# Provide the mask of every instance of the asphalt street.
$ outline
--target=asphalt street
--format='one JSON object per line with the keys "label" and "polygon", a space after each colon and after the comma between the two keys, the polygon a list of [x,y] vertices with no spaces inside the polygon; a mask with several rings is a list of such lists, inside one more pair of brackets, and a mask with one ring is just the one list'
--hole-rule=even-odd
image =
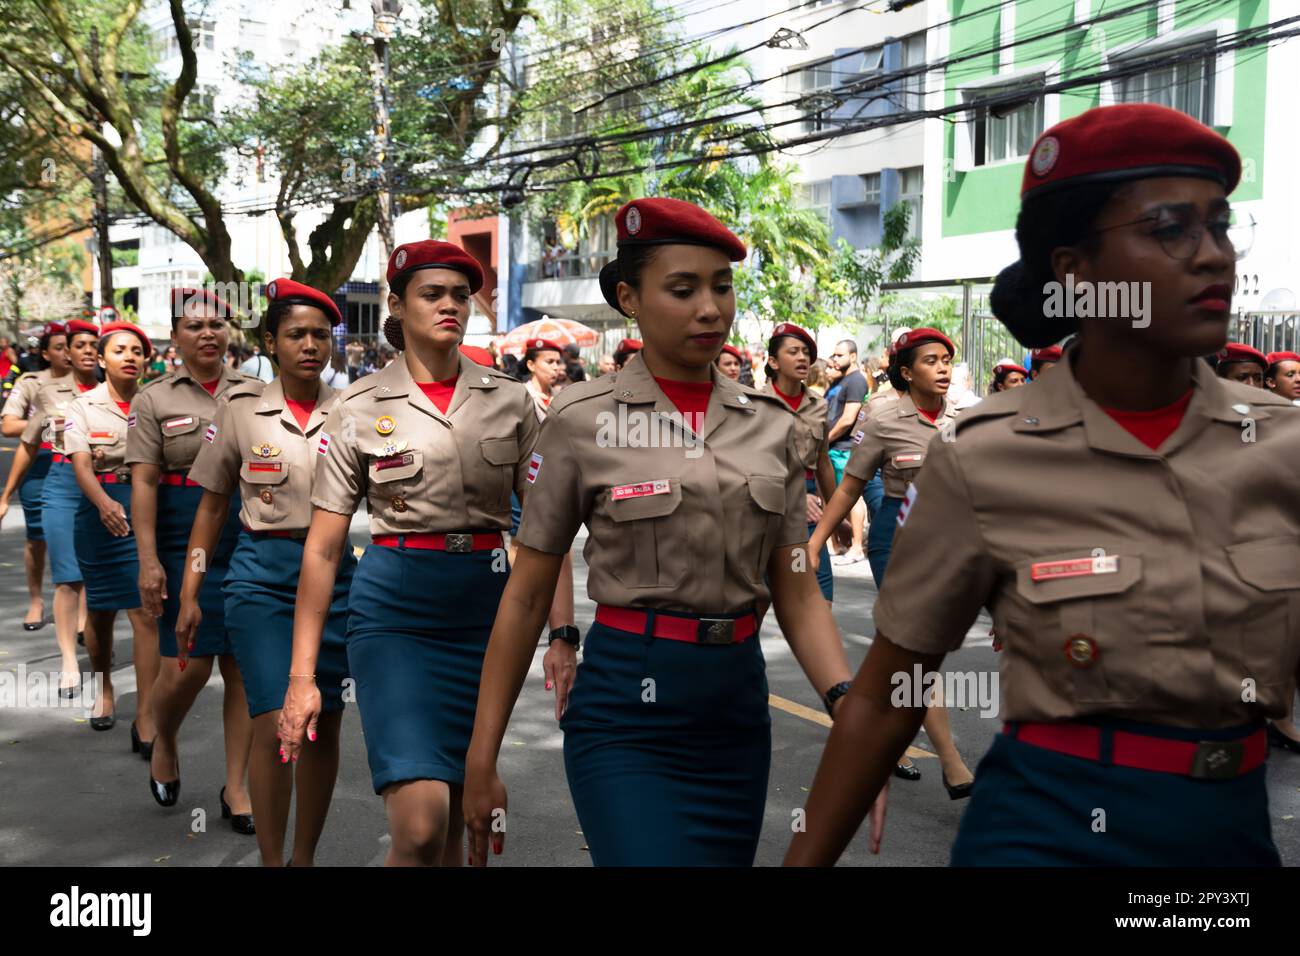
{"label": "asphalt street", "polygon": [[[130,751],[129,728],[136,701],[129,626],[123,613],[116,629],[117,726],[108,733],[92,733],[80,697],[69,708],[0,706],[0,865],[257,866],[255,838],[234,834],[219,818],[218,792],[224,778],[220,677],[216,672],[185,723],[181,737],[182,795],[176,808],[159,808],[147,792],[147,765]],[[539,647],[503,747],[500,770],[511,796],[506,853],[492,865],[581,866],[590,862],[567,788],[552,694],[544,690]],[[773,754],[765,823],[757,863],[766,867],[780,864],[828,734],[822,708],[769,615],[761,636],[772,696]],[[893,782],[883,851],[874,857],[860,832],[841,862],[853,866],[944,866],[966,801],[949,801],[924,733],[914,749],[922,780]],[[382,801],[372,792],[357,709],[346,710],[340,776],[317,860],[321,866],[381,865],[388,845]],[[58,657],[51,623],[31,634],[21,628],[27,597],[23,575],[21,510],[16,502],[0,531],[0,671],[44,672],[57,685]],[[1273,749],[1268,765],[1272,829],[1286,865],[1300,865],[1300,757]],[[855,671],[868,649],[875,589],[866,562],[836,569],[835,614]],[[956,743],[973,770],[1001,725],[994,715],[982,715],[979,701],[951,711]],[[945,661],[945,671],[972,672],[988,688],[998,660],[988,640],[989,621],[985,617],[973,627],[963,647]],[[585,633],[595,609],[585,594],[586,568],[576,545],[577,623]],[[352,524],[355,544],[367,543],[363,514]],[[10,449],[4,448],[0,468],[7,473]]]}

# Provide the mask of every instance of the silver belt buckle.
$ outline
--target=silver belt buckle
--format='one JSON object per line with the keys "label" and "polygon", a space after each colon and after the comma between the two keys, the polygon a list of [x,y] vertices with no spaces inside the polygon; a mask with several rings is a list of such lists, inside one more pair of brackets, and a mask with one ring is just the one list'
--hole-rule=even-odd
{"label": "silver belt buckle", "polygon": [[697,620],[697,641],[702,644],[710,644],[723,645],[733,643],[735,623],[734,619],[702,618]]}
{"label": "silver belt buckle", "polygon": [[473,551],[473,534],[456,533],[454,534],[445,534],[445,551],[452,553],[468,553]]}
{"label": "silver belt buckle", "polygon": [[1244,759],[1244,741],[1199,741],[1190,776],[1194,778],[1207,779],[1229,779],[1235,777]]}
{"label": "silver belt buckle", "polygon": [[131,473],[129,469],[114,471],[112,473],[118,483],[130,483]]}

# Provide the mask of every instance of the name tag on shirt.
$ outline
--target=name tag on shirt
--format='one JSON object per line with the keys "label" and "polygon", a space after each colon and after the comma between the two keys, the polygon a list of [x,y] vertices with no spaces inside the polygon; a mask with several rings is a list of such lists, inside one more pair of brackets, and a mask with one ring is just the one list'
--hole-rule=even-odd
{"label": "name tag on shirt", "polygon": [[414,454],[410,452],[406,453],[377,459],[375,463],[376,469],[380,471],[390,468],[399,467],[413,463],[414,459]]}
{"label": "name tag on shirt", "polygon": [[894,461],[896,465],[900,464],[921,462],[924,458],[924,454],[907,454],[905,455],[899,455],[895,456]]}
{"label": "name tag on shirt", "polygon": [[626,499],[669,493],[671,489],[670,481],[665,479],[611,487],[611,499],[615,501]]}
{"label": "name tag on shirt", "polygon": [[248,462],[248,469],[253,472],[278,472],[282,471],[282,462]]}
{"label": "name tag on shirt", "polygon": [[117,436],[115,432],[109,431],[93,431],[89,433],[89,439],[93,441],[98,440],[111,441],[115,440]]}
{"label": "name tag on shirt", "polygon": [[193,417],[185,417],[170,420],[163,422],[163,428],[173,428],[191,424],[195,421]]}
{"label": "name tag on shirt", "polygon": [[1068,561],[1048,562],[1041,562],[1031,565],[1031,581],[1043,581],[1101,574],[1117,573],[1119,557],[1115,555],[1103,555],[1098,557],[1082,558]]}

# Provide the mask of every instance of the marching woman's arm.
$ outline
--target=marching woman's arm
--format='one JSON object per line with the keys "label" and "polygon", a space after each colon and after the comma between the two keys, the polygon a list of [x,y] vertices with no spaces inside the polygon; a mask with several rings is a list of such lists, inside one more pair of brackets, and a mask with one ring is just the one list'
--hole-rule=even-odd
{"label": "marching woman's arm", "polygon": [[[110,534],[116,537],[127,537],[130,533],[130,527],[122,506],[105,493],[102,486],[94,476],[91,453],[87,451],[71,451],[70,457],[77,483],[86,499],[98,510],[101,521]],[[65,435],[65,445],[69,440],[69,436]]]}
{"label": "marching woman's arm", "polygon": [[829,443],[824,439],[819,450],[815,473],[816,483],[823,502],[829,501],[833,494],[836,487],[834,468],[829,458]]}
{"label": "marching woman's arm", "polygon": [[207,571],[207,556],[214,554],[229,512],[230,496],[205,490],[196,511],[187,549],[191,559],[186,564],[180,591],[180,606],[175,627],[178,660],[187,660],[189,647],[198,631],[202,618],[198,597]]}
{"label": "marching woman's arm", "polygon": [[328,619],[337,572],[344,548],[350,546],[348,536],[352,515],[335,513],[315,507],[304,548],[295,606],[289,682],[279,720],[282,762],[297,761],[304,733],[309,741],[315,742],[317,721],[321,710],[321,696],[315,680],[316,666],[323,632]]}
{"label": "marching woman's arm", "polygon": [[905,650],[878,633],[848,693],[839,699],[834,722],[808,798],[803,831],[796,834],[784,861],[787,866],[830,866],[839,858],[875,802],[871,826],[870,849],[878,853],[884,824],[883,790],[895,765],[920,728],[926,713],[925,706],[915,706],[910,694],[899,707],[891,703],[894,673],[911,674],[918,663],[924,673],[937,669],[944,655],[921,655]]}
{"label": "marching woman's arm", "polygon": [[[552,603],[564,555],[546,553],[521,545],[502,597],[485,654],[473,732],[467,755],[463,807],[469,839],[469,857],[472,865],[486,865],[494,812],[506,810],[506,791],[497,774],[496,765],[502,740]],[[504,830],[492,834],[495,854],[503,851]]]}
{"label": "marching woman's arm", "polygon": [[162,616],[167,585],[165,572],[158,557],[156,543],[158,485],[164,460],[160,425],[153,411],[151,391],[143,390],[133,398],[128,423],[126,463],[131,467],[131,513],[139,565],[138,585],[143,609],[152,617]]}

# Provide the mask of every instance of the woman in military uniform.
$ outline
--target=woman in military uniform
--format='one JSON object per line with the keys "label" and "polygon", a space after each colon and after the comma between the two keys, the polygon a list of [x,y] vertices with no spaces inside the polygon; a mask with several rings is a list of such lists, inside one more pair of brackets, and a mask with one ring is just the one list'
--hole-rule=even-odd
{"label": "woman in military uniform", "polygon": [[322,636],[352,516],[362,501],[367,501],[372,539],[359,562],[350,597],[347,650],[375,793],[383,795],[391,834],[389,865],[458,865],[462,853],[461,790],[484,650],[495,611],[510,572],[502,535],[510,526],[510,491],[522,494],[539,423],[525,386],[460,354],[458,347],[468,322],[471,295],[483,285],[478,261],[451,243],[428,240],[399,246],[388,261],[389,313],[384,336],[402,351],[388,367],[353,384],[336,399],[317,445],[319,459],[296,607],[292,663],[280,721],[280,736],[290,760],[312,746],[323,706],[320,667]]}
{"label": "woman in military uniform", "polygon": [[[212,553],[192,557],[187,550],[189,537],[203,490],[187,475],[220,402],[234,386],[248,379],[224,364],[232,308],[208,290],[176,289],[172,293],[172,340],[182,360],[172,373],[143,385],[133,402],[128,424],[127,464],[131,467],[131,510],[139,562],[139,590],[144,610],[158,619],[160,663],[151,703],[156,726],[150,761],[150,793],[161,806],[174,806],[180,791],[178,736],[183,720],[209,678],[216,657],[224,683],[223,712],[226,765],[225,799],[236,814],[250,812],[245,780],[252,731],[241,677],[226,633],[221,585],[239,533],[238,515],[232,512]],[[200,598],[204,618],[189,642],[178,643],[175,630],[185,569],[192,560],[203,560],[207,569]]]}
{"label": "woman in military uniform", "polygon": [[729,344],[724,344],[715,362],[722,374],[734,381],[740,381],[742,367],[744,363],[743,354],[738,348]]}
{"label": "woman in military uniform", "polygon": [[87,608],[86,645],[93,669],[102,683],[89,723],[94,730],[108,730],[116,723],[111,669],[114,624],[118,610],[126,610],[132,627],[137,683],[137,720],[132,725],[132,750],[139,753],[142,743],[137,726],[139,715],[148,713],[150,687],[157,670],[148,666],[157,643],[156,621],[142,610],[137,584],[138,564],[130,523],[130,471],[125,464],[127,420],[140,375],[153,346],[143,331],[129,322],[108,322],[100,331],[98,349],[100,366],[105,372],[105,381],[77,398],[71,403],[63,443],[83,497],[74,519],[75,551],[84,582]]}
{"label": "woman in military uniform", "polygon": [[1029,371],[1012,359],[1003,359],[995,365],[989,392],[993,394],[1025,385],[1029,379]]}
{"label": "woman in military uniform", "polygon": [[767,598],[766,573],[780,626],[815,688],[835,707],[849,672],[830,610],[798,549],[807,544],[805,462],[798,452],[794,418],[780,398],[742,387],[717,371],[714,361],[735,317],[731,262],[745,258],[744,244],[703,209],[674,199],[636,199],[617,211],[619,255],[601,275],[606,301],[639,324],[646,347],[614,375],[570,386],[555,401],[532,462],[516,565],[491,633],[467,770],[465,807],[474,864],[485,864],[489,839],[501,851],[506,792],[495,768],[499,747],[546,615],[563,558],[583,522],[590,531],[586,551],[590,594],[599,605],[563,720],[565,771],[594,864],[752,864],[766,800],[771,745],[765,668],[756,633],[755,602]]}
{"label": "woman in military uniform", "polygon": [[[796,835],[786,863],[829,864],[842,852],[924,715],[920,707],[890,705],[891,674],[937,670],[985,605],[1002,640],[1000,712],[1007,723],[983,761],[952,852],[955,865],[1279,865],[1267,811],[1265,722],[1285,713],[1300,656],[1300,409],[1287,399],[1216,377],[1199,358],[1224,346],[1237,259],[1251,239],[1234,225],[1227,197],[1240,178],[1240,159],[1229,141],[1179,111],[1145,103],[1090,109],[1047,130],[1034,145],[1024,174],[1016,233],[1021,259],[1000,274],[991,301],[994,312],[1025,347],[1043,347],[1077,323],[1080,336],[1051,375],[962,412],[953,442],[933,442],[903,514],[885,587],[875,608],[876,638],[829,738],[807,806],[808,831]],[[1149,309],[1132,320],[1046,318],[1044,285],[1085,282],[1149,283]],[[881,818],[875,814],[871,838],[878,848]]]}
{"label": "woman in military uniform", "polygon": [[1250,346],[1239,343],[1229,342],[1215,354],[1215,371],[1218,376],[1225,379],[1258,388],[1266,388],[1265,381],[1269,367],[1269,362],[1264,354]]}
{"label": "woman in military uniform", "polygon": [[[294,609],[311,510],[310,504],[319,436],[336,394],[320,377],[330,360],[333,328],[344,319],[332,298],[313,288],[284,278],[268,283],[262,347],[279,369],[271,384],[251,381],[232,388],[209,428],[188,476],[205,488],[189,543],[190,553],[212,551],[228,519],[232,493],[237,491],[242,528],[224,583],[226,625],[244,683],[254,735],[249,764],[249,788],[263,866],[282,866],[290,805],[296,782],[297,812],[292,863],[310,867],[331,800],[339,762],[339,736],[348,674],[345,643],[349,591],[356,562],[350,548],[343,548],[330,602],[315,673],[323,701],[315,741],[301,762],[289,768],[278,738],[279,713],[290,681]],[[176,630],[179,642],[195,634],[203,617],[199,599],[205,572],[192,565],[185,572]],[[252,819],[233,814],[232,828],[251,833]],[[223,793],[223,815],[229,815]]]}
{"label": "woman in military uniform", "polygon": [[[18,488],[24,514],[26,540],[24,554],[29,603],[23,626],[25,631],[34,631],[44,626],[43,583],[46,547],[41,521],[41,501],[44,482],[52,457],[52,443],[42,441],[33,459],[21,444],[11,465],[10,478],[0,502],[0,516],[5,512],[14,487]],[[8,438],[19,437],[37,406],[38,394],[52,381],[70,376],[71,366],[65,327],[62,323],[47,323],[39,342],[39,352],[43,366],[42,370],[21,374],[7,393],[2,412],[0,430]]]}
{"label": "woman in military uniform", "polygon": [[[844,479],[828,501],[819,524],[810,536],[809,551],[816,556],[836,526],[843,521],[873,475],[881,474],[884,490],[882,502],[870,525],[867,538],[867,554],[877,588],[883,587],[898,519],[909,489],[920,473],[933,440],[951,427],[958,412],[947,399],[955,350],[951,340],[937,329],[923,327],[907,331],[890,345],[887,372],[896,400],[878,407],[851,434],[854,450],[845,468]],[[949,717],[940,700],[926,715],[925,729],[939,756],[943,785],[952,800],[970,796],[973,777],[953,742]],[[920,772],[909,762],[897,765],[894,775],[907,780],[920,779]]]}

